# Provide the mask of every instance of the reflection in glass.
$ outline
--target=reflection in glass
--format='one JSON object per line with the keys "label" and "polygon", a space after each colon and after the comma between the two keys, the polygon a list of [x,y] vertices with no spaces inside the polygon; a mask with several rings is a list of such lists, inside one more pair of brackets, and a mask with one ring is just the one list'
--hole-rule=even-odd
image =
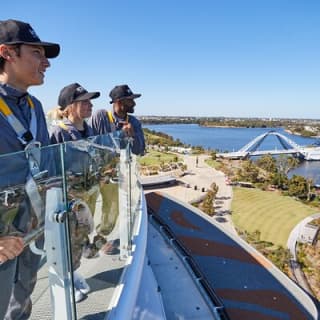
{"label": "reflection in glass", "polygon": [[[41,148],[35,145],[27,152],[21,152],[0,156],[0,231],[1,235],[22,235],[27,241],[27,245],[34,240],[39,249],[43,249],[43,233],[46,221],[46,248],[48,264],[40,263],[41,256],[31,253],[32,263],[28,265],[25,275],[30,271],[35,274],[40,266],[37,288],[33,295],[34,304],[32,315],[44,319],[50,319],[63,309],[59,300],[63,300],[62,304],[70,304],[63,310],[73,313],[71,300],[79,301],[76,306],[78,319],[88,315],[88,305],[91,312],[106,315],[106,309],[121,275],[125,262],[120,255],[119,186],[125,186],[121,205],[126,216],[123,222],[127,225],[123,248],[129,253],[132,224],[140,196],[135,172],[135,165],[131,163],[130,149],[126,147],[125,169],[120,176],[120,146],[127,146],[125,141],[117,141],[113,136],[105,135]],[[30,284],[31,291],[35,283],[22,276],[20,281]],[[49,308],[50,298],[50,290],[54,310],[53,314]],[[45,307],[46,317],[42,315]]]}

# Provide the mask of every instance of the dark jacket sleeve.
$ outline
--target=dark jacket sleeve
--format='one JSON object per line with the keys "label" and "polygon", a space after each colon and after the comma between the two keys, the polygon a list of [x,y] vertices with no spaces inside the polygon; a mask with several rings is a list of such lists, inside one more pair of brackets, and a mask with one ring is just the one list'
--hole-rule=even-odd
{"label": "dark jacket sleeve", "polygon": [[100,110],[98,110],[92,114],[91,118],[88,120],[88,124],[93,128],[94,135],[99,135],[106,134],[110,132],[111,132],[111,128],[109,120],[107,116],[107,111],[102,109]]}
{"label": "dark jacket sleeve", "polygon": [[144,135],[141,124],[139,120],[133,117],[131,122],[134,128],[135,134],[135,135],[132,146],[132,152],[137,155],[143,155],[145,151],[145,142]]}

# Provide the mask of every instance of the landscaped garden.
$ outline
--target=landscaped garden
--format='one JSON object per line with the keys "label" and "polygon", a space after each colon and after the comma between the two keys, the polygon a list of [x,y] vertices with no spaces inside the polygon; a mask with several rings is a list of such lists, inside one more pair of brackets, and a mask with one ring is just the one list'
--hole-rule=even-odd
{"label": "landscaped garden", "polygon": [[232,205],[232,219],[235,225],[238,229],[250,232],[260,231],[261,240],[271,242],[276,245],[280,245],[285,247],[290,233],[295,226],[297,224],[306,217],[314,213],[316,209],[310,207],[291,197],[283,196],[277,192],[268,192],[253,188],[247,188],[233,187],[234,191]]}

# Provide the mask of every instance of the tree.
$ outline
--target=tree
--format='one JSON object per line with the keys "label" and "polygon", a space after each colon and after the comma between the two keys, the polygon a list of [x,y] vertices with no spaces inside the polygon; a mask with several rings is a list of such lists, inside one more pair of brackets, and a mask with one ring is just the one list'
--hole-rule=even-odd
{"label": "tree", "polygon": [[270,173],[274,173],[277,170],[276,161],[270,154],[266,154],[268,155],[264,155],[258,159],[256,163],[260,168],[265,170],[266,171]]}
{"label": "tree", "polygon": [[214,182],[213,182],[210,187],[211,187],[211,189],[213,193],[214,198],[215,198],[217,194],[219,189],[218,185]]}
{"label": "tree", "polygon": [[213,215],[215,211],[214,206],[214,202],[215,196],[214,198],[214,193],[212,190],[208,190],[208,191],[201,205],[201,207],[202,211],[206,213],[211,216]]}
{"label": "tree", "polygon": [[216,157],[217,151],[211,151],[210,156],[211,154],[211,159],[214,160],[216,160]]}
{"label": "tree", "polygon": [[206,195],[200,207],[202,211],[206,213],[210,216],[213,216],[215,212],[214,203],[216,196],[217,193],[219,189],[217,185],[214,183],[212,183],[211,188],[208,190]]}
{"label": "tree", "polygon": [[309,178],[307,180],[306,178],[308,190],[307,197],[307,201],[310,201],[311,200],[312,192],[313,179]]}
{"label": "tree", "polygon": [[238,174],[240,179],[243,179],[250,182],[254,183],[258,181],[259,172],[259,168],[250,160],[246,160],[248,161],[244,161],[241,169],[239,169]]}
{"label": "tree", "polygon": [[289,180],[288,185],[288,193],[290,196],[294,196],[302,199],[306,199],[308,195],[309,189],[307,181],[304,177],[295,175],[293,175],[293,177]]}
{"label": "tree", "polygon": [[271,184],[272,184],[283,190],[287,189],[288,185],[288,179],[286,175],[277,171],[273,174],[271,176]]}
{"label": "tree", "polygon": [[276,163],[277,163],[278,170],[279,172],[287,175],[290,170],[298,166],[299,162],[300,161],[296,158],[291,156],[289,157],[288,157],[284,155],[280,155],[277,159]]}

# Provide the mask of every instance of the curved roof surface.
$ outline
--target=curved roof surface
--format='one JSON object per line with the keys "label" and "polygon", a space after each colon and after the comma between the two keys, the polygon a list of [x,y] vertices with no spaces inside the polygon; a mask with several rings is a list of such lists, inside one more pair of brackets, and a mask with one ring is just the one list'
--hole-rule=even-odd
{"label": "curved roof surface", "polygon": [[159,193],[152,192],[146,195],[148,212],[153,215],[164,225],[169,229],[179,243],[187,252],[210,286],[221,300],[226,310],[227,314],[231,320],[241,319],[252,320],[271,320],[286,319],[290,320],[319,319],[318,311],[313,299],[278,269],[268,260],[241,239],[232,235],[209,219],[198,210],[188,205],[183,204]]}

